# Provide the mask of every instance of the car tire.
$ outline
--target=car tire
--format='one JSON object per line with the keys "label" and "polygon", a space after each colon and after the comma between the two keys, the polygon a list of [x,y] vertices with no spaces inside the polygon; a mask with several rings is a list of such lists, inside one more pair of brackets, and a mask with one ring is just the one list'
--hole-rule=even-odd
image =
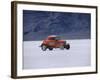
{"label": "car tire", "polygon": [[49,48],[49,50],[53,50],[53,48]]}
{"label": "car tire", "polygon": [[41,48],[43,51],[46,51],[47,47],[48,46],[42,45]]}
{"label": "car tire", "polygon": [[63,50],[64,50],[64,46],[60,46],[60,49]]}
{"label": "car tire", "polygon": [[70,45],[68,43],[65,48],[68,49],[70,49]]}

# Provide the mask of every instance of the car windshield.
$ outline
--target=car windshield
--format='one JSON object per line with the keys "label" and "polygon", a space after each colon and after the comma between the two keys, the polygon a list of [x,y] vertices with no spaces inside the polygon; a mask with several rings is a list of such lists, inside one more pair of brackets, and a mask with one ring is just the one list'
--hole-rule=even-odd
{"label": "car windshield", "polygon": [[60,37],[55,37],[55,40],[60,40]]}
{"label": "car windshield", "polygon": [[50,37],[47,39],[52,40],[60,40],[60,37]]}

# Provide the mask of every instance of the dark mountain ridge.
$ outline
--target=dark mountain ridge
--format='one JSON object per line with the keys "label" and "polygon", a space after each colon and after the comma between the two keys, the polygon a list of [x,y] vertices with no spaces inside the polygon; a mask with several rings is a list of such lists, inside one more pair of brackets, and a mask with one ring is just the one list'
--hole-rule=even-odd
{"label": "dark mountain ridge", "polygon": [[61,12],[55,12],[41,11],[37,11],[23,10],[23,39],[24,41],[39,40],[43,40],[45,38],[50,35],[56,35],[60,36],[64,39],[90,39],[91,30],[90,25],[91,27],[90,23],[91,25],[91,15],[88,13],[77,13]]}

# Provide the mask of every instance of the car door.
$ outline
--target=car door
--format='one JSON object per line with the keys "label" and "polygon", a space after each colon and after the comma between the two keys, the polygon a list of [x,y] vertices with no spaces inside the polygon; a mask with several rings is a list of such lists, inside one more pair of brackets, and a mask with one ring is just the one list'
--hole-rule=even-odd
{"label": "car door", "polygon": [[49,46],[54,47],[56,47],[56,40],[54,38],[50,38],[49,41]]}

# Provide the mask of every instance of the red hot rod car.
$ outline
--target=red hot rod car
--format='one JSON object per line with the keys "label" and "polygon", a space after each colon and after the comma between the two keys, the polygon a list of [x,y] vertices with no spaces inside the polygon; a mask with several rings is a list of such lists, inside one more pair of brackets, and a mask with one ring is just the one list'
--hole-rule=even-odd
{"label": "red hot rod car", "polygon": [[69,42],[68,44],[65,40],[61,40],[60,37],[56,36],[49,36],[44,40],[43,41],[40,47],[41,47],[42,50],[45,51],[48,49],[51,50],[53,50],[53,48],[60,48],[62,51],[65,47],[65,49],[70,49],[70,47]]}

